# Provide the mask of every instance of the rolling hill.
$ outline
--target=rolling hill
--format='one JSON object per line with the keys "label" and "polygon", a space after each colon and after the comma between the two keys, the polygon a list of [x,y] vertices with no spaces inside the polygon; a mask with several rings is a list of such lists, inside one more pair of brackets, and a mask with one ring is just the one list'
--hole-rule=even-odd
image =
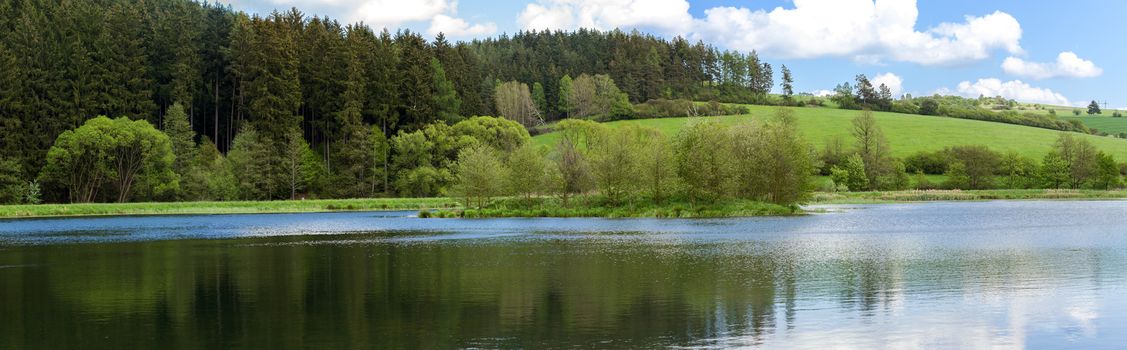
{"label": "rolling hill", "polygon": [[1127,118],[1118,118],[1114,117],[1109,113],[1105,113],[1101,115],[1091,116],[1087,115],[1079,116],[1067,115],[1069,116],[1060,116],[1061,119],[1068,120],[1078,120],[1088,127],[1113,135],[1127,132]]}
{"label": "rolling hill", "polygon": [[[888,140],[895,156],[902,157],[921,151],[939,150],[949,146],[982,144],[1001,152],[1015,151],[1039,161],[1050,149],[1060,132],[1046,129],[991,122],[932,116],[913,115],[882,112],[873,112]],[[842,137],[847,143],[852,141],[850,134],[851,121],[860,111],[825,108],[794,108],[799,121],[799,128],[807,140],[820,149],[827,140],[837,136]],[[663,118],[619,121],[607,123],[611,128],[633,123],[656,128],[672,136],[691,118]],[[1083,134],[1074,134],[1090,141],[1101,150],[1113,154],[1118,160],[1127,161],[1127,140]],[[753,118],[768,118],[777,107],[763,106],[749,106],[750,114],[737,116],[711,117],[726,123],[735,123]],[[552,132],[534,137],[534,142],[541,144],[552,144],[558,136]]]}

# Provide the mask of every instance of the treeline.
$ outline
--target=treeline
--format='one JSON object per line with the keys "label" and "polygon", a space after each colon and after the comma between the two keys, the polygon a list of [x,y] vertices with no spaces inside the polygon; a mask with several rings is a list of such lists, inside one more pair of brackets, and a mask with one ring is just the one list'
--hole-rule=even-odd
{"label": "treeline", "polygon": [[558,138],[551,148],[542,148],[530,143],[514,148],[504,149],[481,144],[465,148],[459,154],[453,168],[454,181],[448,194],[464,200],[467,208],[486,208],[494,197],[513,196],[526,208],[537,208],[546,197],[559,198],[565,207],[579,196],[586,202],[595,196],[612,204],[684,202],[694,205],[715,203],[735,199],[793,205],[806,199],[812,189],[810,180],[814,173],[813,148],[802,140],[792,110],[780,109],[772,119],[729,125],[709,120],[693,121],[672,138],[653,128],[631,125],[615,128],[584,120],[564,120],[557,125]]}
{"label": "treeline", "polygon": [[[1111,155],[1099,150],[1087,140],[1069,133],[1061,133],[1050,152],[1039,162],[1015,152],[1001,153],[980,145],[953,146],[939,151],[921,152],[899,159],[891,156],[891,151],[876,120],[869,111],[865,111],[853,121],[854,144],[850,148],[840,139],[831,139],[817,155],[818,173],[831,177],[831,181],[818,190],[830,192],[839,191],[901,190],[910,189],[960,189],[967,190],[990,189],[1115,189],[1123,186],[1122,176],[1127,172],[1127,164],[1121,164]],[[926,175],[946,175],[946,180],[940,183],[932,183]]]}
{"label": "treeline", "polygon": [[[475,117],[453,124],[433,123],[413,132],[401,131],[388,140],[377,127],[355,132],[335,160],[342,164],[335,174],[327,174],[327,166],[296,131],[289,133],[279,154],[253,129],[240,133],[227,157],[208,141],[195,145],[184,108],[174,105],[166,116],[169,127],[162,133],[143,120],[93,118],[74,130],[63,132],[48,154],[47,164],[39,178],[50,200],[80,202],[150,200],[210,200],[296,198],[308,195],[336,197],[374,196],[391,192],[408,197],[448,195],[467,199],[467,205],[485,206],[495,196],[518,196],[530,204],[542,196],[559,196],[566,206],[570,198],[597,195],[615,204],[642,199],[655,203],[678,199],[693,204],[738,199],[792,205],[808,197],[813,169],[813,149],[800,139],[791,110],[782,110],[769,121],[730,126],[713,121],[695,122],[671,139],[655,129],[636,127],[610,128],[592,121],[572,119],[558,123],[559,140],[550,148],[536,146],[520,123],[501,118]],[[39,184],[22,188],[0,188],[5,201],[37,202],[28,191],[39,191]],[[54,192],[65,197],[50,198]]]}
{"label": "treeline", "polygon": [[249,15],[221,5],[183,0],[130,1],[122,0],[22,0],[0,2],[0,75],[0,131],[4,136],[0,150],[18,166],[18,177],[26,181],[36,178],[46,164],[47,151],[59,135],[99,115],[145,120],[162,131],[173,104],[182,104],[197,143],[205,136],[223,153],[229,152],[241,132],[253,130],[277,151],[295,129],[333,173],[337,168],[332,159],[346,136],[376,125],[387,139],[401,131],[414,132],[438,121],[452,125],[468,116],[497,114],[528,126],[565,117],[612,119],[633,116],[632,104],[657,99],[713,100],[738,103],[764,100],[772,85],[772,67],[754,54],[730,52],[680,38],[667,40],[636,32],[580,30],[575,32],[526,32],[484,40],[452,43],[440,35],[432,42],[413,32],[374,32],[368,27],[304,14],[297,9],[265,16]]}
{"label": "treeline", "polygon": [[[519,123],[501,118],[475,116],[452,125],[436,122],[412,132],[401,130],[389,140],[378,127],[354,128],[341,137],[332,158],[326,161],[313,151],[296,128],[282,135],[280,148],[270,144],[260,131],[252,127],[238,134],[226,157],[205,137],[197,146],[184,109],[177,104],[168,110],[165,132],[157,131],[147,121],[100,117],[89,120],[76,130],[64,132],[48,153],[46,165],[36,181],[24,186],[10,182],[0,187],[5,202],[67,201],[71,202],[213,200],[261,200],[279,198],[345,198],[382,196],[393,193],[406,197],[429,197],[444,194],[454,179],[452,169],[460,150],[481,144],[501,151],[514,149],[530,141],[529,133]],[[44,193],[41,198],[26,194],[33,189]],[[335,172],[328,172],[329,164],[337,164]]]}

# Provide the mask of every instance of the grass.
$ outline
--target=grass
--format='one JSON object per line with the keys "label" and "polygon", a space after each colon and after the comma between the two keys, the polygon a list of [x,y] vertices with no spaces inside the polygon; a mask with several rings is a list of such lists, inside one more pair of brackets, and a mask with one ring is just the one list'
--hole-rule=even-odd
{"label": "grass", "polygon": [[952,190],[920,190],[876,192],[857,192],[815,193],[812,199],[811,204],[856,204],[879,203],[943,201],[1019,200],[1047,200],[1120,199],[1127,198],[1127,190],[1088,190],[1024,189],[1022,190],[976,190],[972,191]]}
{"label": "grass", "polygon": [[[894,156],[903,157],[921,151],[933,151],[956,145],[982,144],[1001,152],[1015,151],[1027,157],[1039,160],[1048,152],[1058,136],[1059,131],[1001,123],[933,116],[913,115],[883,112],[873,112],[889,142]],[[799,127],[807,141],[819,148],[833,137],[840,137],[846,142],[851,142],[851,121],[860,111],[825,108],[794,108],[799,122]],[[663,118],[620,121],[607,123],[611,128],[629,124],[638,124],[656,128],[669,135],[673,135],[692,118]],[[1089,135],[1076,134],[1090,141],[1098,148],[1113,155],[1119,159],[1127,159],[1127,140]],[[767,106],[748,106],[751,114],[738,116],[708,117],[726,123],[735,123],[754,118],[768,118],[778,107]],[[547,133],[533,138],[538,144],[552,145],[559,136],[554,133]]]}
{"label": "grass", "polygon": [[531,204],[523,199],[511,198],[496,200],[483,209],[450,209],[434,211],[423,210],[418,217],[461,218],[532,217],[589,217],[612,218],[707,218],[800,215],[804,213],[800,208],[746,200],[730,200],[696,205],[683,201],[670,201],[658,204],[650,200],[633,200],[620,203],[612,203],[599,196],[593,196],[583,199],[574,197],[568,205],[564,205],[558,198],[534,198]]}
{"label": "grass", "polygon": [[[391,198],[369,199],[205,202],[52,204],[38,205],[12,205],[0,206],[0,219],[46,217],[127,215],[230,214],[320,212],[392,210],[420,210],[420,217],[457,217],[474,218],[497,217],[593,217],[616,218],[642,217],[661,218],[703,218],[800,215],[805,212],[798,208],[745,200],[734,200],[694,205],[684,201],[673,201],[657,204],[647,200],[635,200],[613,205],[597,195],[585,199],[575,198],[566,206],[557,198],[541,198],[531,207],[520,199],[510,198],[498,199],[485,209],[462,209],[460,203],[451,198]],[[987,190],[971,191],[949,190],[879,192],[818,192],[813,194],[810,204],[846,204],[945,201],[1062,199],[1116,199],[1127,198],[1127,190],[1106,191],[1096,190]],[[942,182],[937,176],[933,182]],[[827,181],[820,178],[815,181]]]}
{"label": "grass", "polygon": [[[1040,114],[1049,114],[1051,110],[1055,112],[1058,117],[1074,116],[1074,110],[1080,110],[1082,116],[1086,116],[1087,108],[1085,102],[1085,107],[1058,106],[1056,105],[1041,105],[1026,103],[1018,103],[1017,107],[1012,110],[1023,113],[1030,112]],[[1127,113],[1127,111],[1122,110],[1110,109],[1105,108],[1100,110],[1102,112],[1101,116],[1111,117],[1114,112]],[[984,108],[990,108],[990,106],[984,106]]]}
{"label": "grass", "polygon": [[[832,180],[830,176],[814,176],[811,181],[815,189],[822,189],[827,187]],[[948,175],[933,175],[929,174],[925,176],[929,183],[936,186],[944,183],[948,180]],[[914,188],[918,185],[915,174],[909,174],[910,187]]]}
{"label": "grass", "polygon": [[1105,112],[1105,114],[1093,116],[1086,115],[1080,116],[1062,116],[1061,119],[1068,120],[1078,120],[1088,127],[1096,129],[1102,132],[1114,135],[1117,134],[1127,132],[1127,117],[1114,118],[1111,114]]}
{"label": "grass", "polygon": [[[1043,105],[1039,105],[1024,103],[1019,103],[1015,110],[1024,113],[1028,112],[1038,114],[1047,115],[1053,110],[1059,118],[1063,120],[1078,120],[1088,127],[1113,135],[1123,132],[1127,132],[1127,118],[1114,118],[1113,116],[1116,111],[1127,115],[1127,111],[1111,109],[1103,109],[1102,114],[1096,115],[1088,115],[1086,107],[1082,108],[1065,106]],[[1081,114],[1078,116],[1073,113],[1074,110],[1080,110]]]}
{"label": "grass", "polygon": [[210,202],[119,203],[55,204],[31,205],[8,205],[0,206],[0,218],[120,215],[160,215],[183,214],[232,214],[265,213],[321,212],[336,211],[393,210],[413,210],[433,208],[451,208],[460,205],[456,201],[446,198],[377,198],[373,199],[250,201]]}

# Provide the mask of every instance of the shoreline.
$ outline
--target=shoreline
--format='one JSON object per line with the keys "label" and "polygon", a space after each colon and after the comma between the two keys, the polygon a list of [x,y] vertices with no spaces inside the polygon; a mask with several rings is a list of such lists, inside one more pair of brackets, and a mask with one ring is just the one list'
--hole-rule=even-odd
{"label": "shoreline", "polygon": [[[417,210],[428,213],[421,217],[446,218],[560,217],[643,218],[714,218],[737,217],[790,216],[809,214],[806,210],[789,211],[783,206],[751,201],[736,201],[707,205],[691,206],[685,203],[669,203],[658,205],[650,203],[634,203],[618,206],[598,205],[577,205],[573,207],[541,206],[536,208],[510,207],[479,209],[464,209],[456,199],[439,197],[435,198],[384,198],[362,199],[205,202],[102,203],[21,205],[0,205],[0,219],[91,217],[108,216],[193,215],[252,214]],[[911,190],[901,191],[814,193],[803,206],[830,204],[881,204],[950,201],[1033,200],[1116,200],[1127,199],[1127,190]]]}
{"label": "shoreline", "polygon": [[12,219],[120,216],[185,215],[265,214],[371,211],[392,211],[453,208],[459,206],[458,202],[452,199],[440,197],[436,198],[378,198],[356,199],[250,201],[208,202],[157,202],[135,203],[89,203],[67,204],[13,205],[0,205],[0,220]]}
{"label": "shoreline", "polygon": [[894,191],[852,192],[840,192],[834,193],[818,192],[813,194],[811,200],[805,205],[830,204],[879,204],[951,201],[1035,200],[1108,200],[1127,199],[1127,190],[1079,190],[1057,189],[1029,189],[1015,190],[916,190]]}

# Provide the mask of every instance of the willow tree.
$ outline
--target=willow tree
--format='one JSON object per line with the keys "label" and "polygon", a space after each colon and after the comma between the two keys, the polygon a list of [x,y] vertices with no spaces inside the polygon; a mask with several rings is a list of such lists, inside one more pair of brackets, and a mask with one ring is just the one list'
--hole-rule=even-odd
{"label": "willow tree", "polygon": [[45,182],[53,182],[67,188],[71,202],[94,202],[107,192],[118,202],[126,202],[130,197],[134,185],[143,180],[154,193],[165,193],[178,189],[178,179],[171,169],[175,157],[168,137],[143,120],[134,121],[124,117],[111,120],[104,116],[89,120],[77,129],[62,133],[48,153],[47,162],[41,175]]}
{"label": "willow tree", "polygon": [[[871,111],[865,110],[852,121],[852,133],[855,138],[856,146],[856,151],[864,161],[865,173],[870,188],[881,188],[881,178],[894,170],[888,143],[883,133]],[[862,190],[852,188],[850,190]]]}
{"label": "willow tree", "polygon": [[805,199],[811,189],[810,178],[814,170],[811,146],[804,142],[797,129],[797,121],[790,109],[779,109],[771,120],[761,123],[739,125],[731,129],[730,142],[732,146],[731,152],[736,193],[745,199],[762,200],[780,204],[793,204]]}
{"label": "willow tree", "polygon": [[494,149],[484,145],[475,145],[462,150],[459,154],[457,163],[453,166],[454,183],[450,190],[455,197],[464,198],[466,207],[473,205],[480,209],[489,202],[491,198],[505,194],[504,172],[502,163]]}
{"label": "willow tree", "polygon": [[676,138],[673,146],[675,163],[675,171],[684,184],[687,197],[693,202],[714,200],[727,196],[731,187],[732,179],[732,163],[730,159],[730,146],[728,127],[717,122],[710,121],[704,122],[693,122],[681,129]]}
{"label": "willow tree", "polygon": [[606,75],[590,75],[584,74],[573,80],[567,102],[572,117],[583,118],[613,118],[628,115],[633,112],[632,106],[629,102],[628,96],[619,89],[612,78]]}
{"label": "willow tree", "polygon": [[508,156],[505,163],[505,182],[509,193],[522,195],[526,203],[530,203],[533,196],[538,193],[544,193],[552,187],[550,183],[552,170],[551,165],[541,151],[540,147],[531,143],[527,143],[512,151]]}

